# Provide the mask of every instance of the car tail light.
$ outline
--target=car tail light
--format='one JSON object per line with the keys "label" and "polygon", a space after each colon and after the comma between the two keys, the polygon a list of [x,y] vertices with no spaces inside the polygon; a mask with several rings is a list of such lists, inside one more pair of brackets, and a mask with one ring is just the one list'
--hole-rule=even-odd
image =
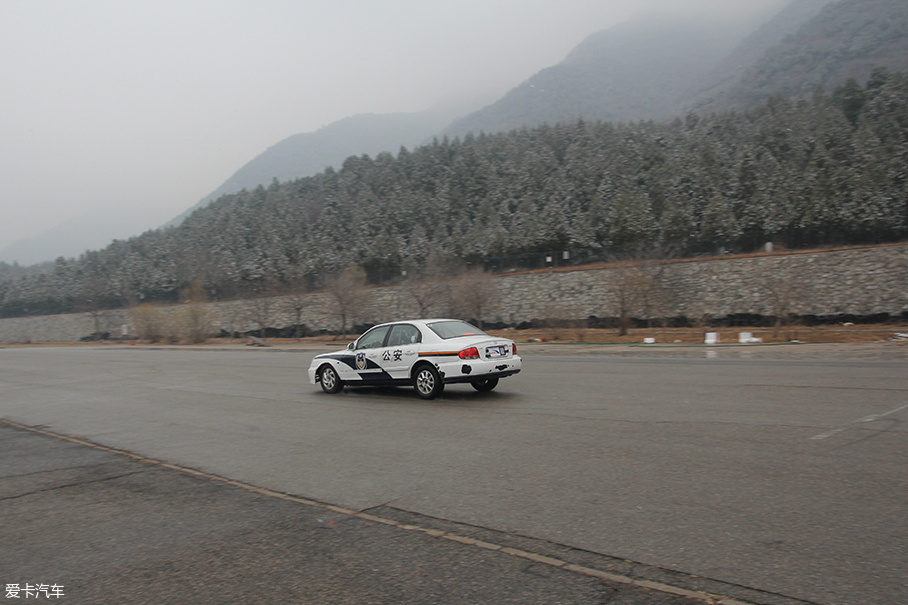
{"label": "car tail light", "polygon": [[512,355],[516,355],[517,353],[517,346],[515,342],[512,346]]}
{"label": "car tail light", "polygon": [[480,356],[478,349],[475,347],[470,347],[463,350],[458,354],[461,359],[478,359]]}

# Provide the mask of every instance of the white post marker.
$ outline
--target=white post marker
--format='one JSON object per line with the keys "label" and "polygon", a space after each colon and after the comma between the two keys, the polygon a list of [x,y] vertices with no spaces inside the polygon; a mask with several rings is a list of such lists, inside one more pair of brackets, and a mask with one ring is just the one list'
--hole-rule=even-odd
{"label": "white post marker", "polygon": [[754,338],[751,332],[739,332],[739,343],[743,344],[762,343],[762,338]]}

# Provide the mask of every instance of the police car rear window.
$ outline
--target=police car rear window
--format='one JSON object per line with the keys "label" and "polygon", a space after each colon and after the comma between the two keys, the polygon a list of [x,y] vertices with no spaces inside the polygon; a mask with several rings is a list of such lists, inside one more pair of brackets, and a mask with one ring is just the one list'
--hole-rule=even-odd
{"label": "police car rear window", "polygon": [[486,334],[469,323],[461,321],[445,321],[428,324],[428,327],[442,339],[447,339],[465,336],[482,335]]}

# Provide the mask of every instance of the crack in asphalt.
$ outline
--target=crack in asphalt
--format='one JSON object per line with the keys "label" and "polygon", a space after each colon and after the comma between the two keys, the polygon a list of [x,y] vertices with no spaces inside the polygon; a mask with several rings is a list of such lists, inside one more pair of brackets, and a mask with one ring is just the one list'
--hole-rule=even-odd
{"label": "crack in asphalt", "polygon": [[12,478],[27,477],[47,473],[53,473],[94,467],[98,464],[88,464],[86,465],[80,465],[68,467],[50,469],[11,475],[5,475],[0,478],[0,480]]}
{"label": "crack in asphalt", "polygon": [[26,497],[32,495],[61,489],[65,489],[122,478],[128,476],[148,472],[145,470],[138,470],[114,476],[91,480],[82,481],[73,483],[53,486],[48,488],[5,497],[0,497],[0,501],[6,501]]}
{"label": "crack in asphalt", "polygon": [[774,384],[743,384],[742,387],[778,388],[807,389],[847,390],[872,391],[895,392],[908,392],[908,388],[895,388],[873,387],[855,387],[833,386],[809,385],[796,385]]}

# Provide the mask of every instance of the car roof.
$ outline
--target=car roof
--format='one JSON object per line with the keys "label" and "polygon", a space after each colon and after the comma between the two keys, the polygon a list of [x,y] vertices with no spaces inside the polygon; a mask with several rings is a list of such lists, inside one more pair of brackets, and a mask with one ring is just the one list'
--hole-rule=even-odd
{"label": "car roof", "polygon": [[376,325],[375,327],[385,326],[386,325],[409,324],[416,324],[425,326],[432,323],[447,321],[464,321],[464,320],[445,318],[434,318],[432,319],[413,319],[394,321]]}

